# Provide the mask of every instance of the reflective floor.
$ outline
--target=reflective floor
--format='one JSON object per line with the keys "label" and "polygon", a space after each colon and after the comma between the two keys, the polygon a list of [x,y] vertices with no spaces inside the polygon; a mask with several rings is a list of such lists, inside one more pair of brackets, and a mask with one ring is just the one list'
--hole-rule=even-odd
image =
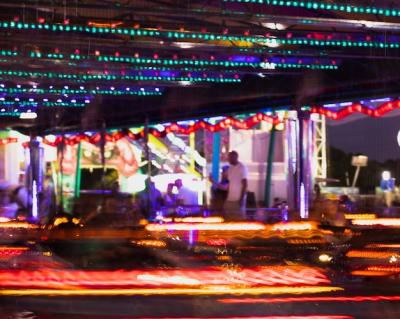
{"label": "reflective floor", "polygon": [[323,319],[378,318],[400,318],[400,229],[396,220],[376,220],[375,224],[357,225],[341,228],[322,226],[312,222],[298,222],[263,224],[250,222],[230,223],[214,220],[196,220],[150,224],[133,228],[120,228],[56,227],[51,230],[3,223],[0,250],[0,318],[260,318]]}

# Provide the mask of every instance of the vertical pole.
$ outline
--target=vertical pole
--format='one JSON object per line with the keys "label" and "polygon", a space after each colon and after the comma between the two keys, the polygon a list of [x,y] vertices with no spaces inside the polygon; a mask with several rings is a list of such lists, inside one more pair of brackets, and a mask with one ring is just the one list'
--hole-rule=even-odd
{"label": "vertical pole", "polygon": [[358,179],[361,166],[358,165],[356,169],[356,171],[353,179],[352,186],[350,187],[354,188],[356,185]]}
{"label": "vertical pole", "polygon": [[290,209],[296,210],[298,206],[297,203],[297,195],[296,191],[298,187],[297,186],[297,168],[298,154],[297,156],[298,147],[297,138],[298,140],[297,127],[298,122],[297,117],[297,111],[288,112],[285,128],[285,138],[286,143],[285,147],[287,160],[287,193],[288,205]]}
{"label": "vertical pole", "polygon": [[275,145],[275,141],[276,129],[274,124],[273,123],[270,133],[270,141],[269,143],[268,154],[266,172],[265,188],[264,197],[264,202],[266,207],[269,207],[271,203],[270,201],[271,191],[272,172],[273,168],[273,162]]}
{"label": "vertical pole", "polygon": [[30,204],[31,216],[33,220],[38,220],[39,216],[39,195],[42,190],[43,173],[42,168],[42,164],[43,154],[40,147],[40,143],[37,141],[36,137],[32,137],[29,144],[30,150],[30,170],[31,170],[30,174],[31,178],[29,188],[29,193],[31,201],[27,203]]}
{"label": "vertical pole", "polygon": [[221,139],[220,132],[215,132],[213,136],[213,141],[212,160],[212,176],[213,180],[217,181],[219,180],[219,176],[220,156],[220,149]]}
{"label": "vertical pole", "polygon": [[297,200],[298,200],[300,216],[302,218],[308,218],[309,214],[310,197],[311,189],[311,164],[312,158],[311,154],[312,138],[310,120],[308,112],[299,111],[299,159],[298,178],[299,182],[298,195]]}
{"label": "vertical pole", "polygon": [[144,130],[144,134],[145,146],[144,144],[145,151],[145,155],[147,162],[147,179],[145,183],[145,190],[147,193],[146,207],[148,216],[151,216],[151,211],[150,213],[151,207],[151,197],[150,199],[151,193],[150,187],[151,169],[151,160],[149,144],[149,121],[147,117],[146,116]]}
{"label": "vertical pole", "polygon": [[195,149],[195,133],[193,132],[189,134],[189,146],[191,150],[191,154],[192,154],[190,161],[190,171],[193,173],[195,173],[195,161],[194,157]]}
{"label": "vertical pole", "polygon": [[59,178],[58,182],[59,186],[59,206],[62,214],[63,211],[64,213],[64,183],[63,164],[64,159],[65,141],[65,136],[63,132],[62,139],[62,140],[59,146],[59,153],[60,151],[59,160]]}
{"label": "vertical pole", "polygon": [[81,178],[81,165],[82,147],[82,143],[81,141],[78,145],[77,154],[76,170],[75,179],[75,187],[74,198],[76,199],[80,197]]}

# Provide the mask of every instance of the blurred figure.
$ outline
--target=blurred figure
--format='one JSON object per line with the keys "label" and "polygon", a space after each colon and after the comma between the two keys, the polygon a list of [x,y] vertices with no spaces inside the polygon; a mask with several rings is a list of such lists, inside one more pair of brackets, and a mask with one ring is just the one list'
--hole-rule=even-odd
{"label": "blurred figure", "polygon": [[227,199],[224,206],[225,214],[225,219],[233,221],[238,220],[246,219],[246,204],[247,184],[248,175],[247,168],[239,161],[239,157],[237,151],[231,151],[228,156],[228,158],[230,165],[227,173],[229,182]]}
{"label": "blurred figure", "polygon": [[175,186],[174,183],[169,183],[167,187],[167,190],[164,196],[164,205],[168,207],[175,207],[177,203],[177,196],[174,191]]}
{"label": "blurred figure", "polygon": [[393,197],[393,193],[395,186],[395,182],[394,178],[391,178],[391,175],[389,171],[385,171],[382,173],[382,177],[380,185],[384,195],[385,206],[389,209],[392,205]]}
{"label": "blurred figure", "polygon": [[155,187],[155,183],[148,178],[145,182],[145,189],[137,194],[136,199],[138,205],[143,216],[147,218],[151,218],[155,216],[157,211],[159,211],[162,205],[163,200],[161,192]]}
{"label": "blurred figure", "polygon": [[178,190],[177,199],[177,203],[178,205],[191,206],[197,206],[198,204],[198,198],[196,193],[183,185],[183,183],[181,179],[177,179],[175,182],[175,186],[176,186]]}
{"label": "blurred figure", "polygon": [[212,182],[212,186],[211,190],[212,200],[211,207],[212,205],[212,210],[218,213],[219,213],[223,212],[226,199],[227,199],[228,193],[229,182],[228,177],[228,171],[229,167],[230,166],[226,165],[222,167],[220,182],[219,183],[215,181],[210,177],[210,181]]}

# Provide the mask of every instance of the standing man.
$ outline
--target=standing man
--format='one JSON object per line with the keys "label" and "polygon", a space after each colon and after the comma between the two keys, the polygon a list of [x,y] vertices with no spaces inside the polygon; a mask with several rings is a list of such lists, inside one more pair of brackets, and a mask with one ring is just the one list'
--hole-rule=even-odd
{"label": "standing man", "polygon": [[227,173],[229,182],[228,191],[228,195],[225,204],[224,208],[225,212],[225,219],[229,221],[236,221],[246,219],[246,199],[247,189],[248,181],[247,183],[248,175],[247,168],[239,161],[239,157],[237,151],[231,151],[228,156],[230,166]]}

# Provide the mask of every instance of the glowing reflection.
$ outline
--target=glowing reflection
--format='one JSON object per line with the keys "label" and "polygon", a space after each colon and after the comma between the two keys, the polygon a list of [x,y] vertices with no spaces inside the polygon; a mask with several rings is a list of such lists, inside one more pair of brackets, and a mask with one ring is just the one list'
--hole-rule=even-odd
{"label": "glowing reflection", "polygon": [[237,270],[232,270],[221,268],[189,269],[185,270],[147,270],[90,271],[78,270],[53,270],[49,269],[26,271],[28,270],[0,270],[0,287],[49,288],[82,287],[122,287],[126,286],[133,287],[160,287],[173,285],[185,285],[234,287],[238,285],[250,287],[255,286],[313,286],[330,284],[330,281],[321,269],[302,266],[271,266],[267,267],[248,268]]}
{"label": "glowing reflection", "polygon": [[400,226],[400,219],[398,218],[378,218],[376,219],[366,219],[352,220],[352,224],[354,225],[363,226],[379,226],[396,227]]}
{"label": "glowing reflection", "polygon": [[310,230],[317,229],[317,224],[312,222],[293,222],[289,223],[279,223],[272,226],[272,230],[275,231],[305,231]]}
{"label": "glowing reflection", "polygon": [[146,230],[153,232],[156,232],[172,230],[181,230],[185,231],[196,230],[207,230],[230,231],[236,231],[245,230],[250,231],[263,230],[265,229],[265,225],[258,223],[253,223],[240,222],[236,223],[185,223],[163,224],[152,224],[146,225]]}
{"label": "glowing reflection", "polygon": [[342,291],[343,289],[339,287],[322,286],[320,287],[265,287],[243,288],[221,287],[212,287],[210,290],[208,287],[196,288],[148,288],[126,289],[75,289],[71,290],[49,289],[8,289],[0,290],[0,295],[25,296],[34,295],[63,296],[102,296],[125,295],[210,295],[228,295],[226,294],[237,295],[247,294],[249,295],[272,294],[304,294]]}
{"label": "glowing reflection", "polygon": [[354,220],[360,220],[358,219],[365,220],[376,219],[376,214],[345,214],[345,219]]}
{"label": "glowing reflection", "polygon": [[241,304],[264,303],[268,303],[272,304],[279,303],[284,303],[317,302],[366,302],[370,301],[374,302],[385,301],[400,301],[400,296],[381,296],[327,296],[305,297],[293,297],[271,298],[260,298],[228,299],[229,298],[217,300],[222,303]]}
{"label": "glowing reflection", "polygon": [[347,257],[352,258],[362,258],[381,259],[389,259],[393,257],[394,255],[397,259],[398,258],[400,257],[396,252],[384,251],[372,251],[354,250],[350,250],[346,255]]}

